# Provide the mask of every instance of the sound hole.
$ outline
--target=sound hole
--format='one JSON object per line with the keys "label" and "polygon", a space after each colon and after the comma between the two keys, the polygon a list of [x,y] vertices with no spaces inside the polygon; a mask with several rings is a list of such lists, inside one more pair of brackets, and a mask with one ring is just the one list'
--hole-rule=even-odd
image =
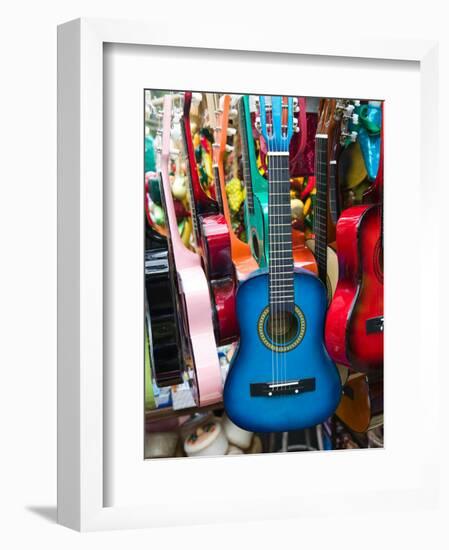
{"label": "sound hole", "polygon": [[299,319],[294,313],[287,311],[281,311],[269,315],[266,326],[267,335],[271,342],[276,345],[284,345],[292,340],[297,335],[299,328]]}
{"label": "sound hole", "polygon": [[260,251],[258,239],[256,234],[254,232],[252,236],[252,242],[255,258],[258,262],[260,258]]}

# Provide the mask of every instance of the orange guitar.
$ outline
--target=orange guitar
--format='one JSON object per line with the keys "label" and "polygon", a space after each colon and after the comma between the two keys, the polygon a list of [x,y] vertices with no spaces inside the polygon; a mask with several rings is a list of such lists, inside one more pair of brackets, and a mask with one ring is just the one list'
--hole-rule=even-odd
{"label": "orange guitar", "polygon": [[[216,159],[218,171],[218,185],[216,190],[219,203],[220,203],[229,228],[230,228],[231,250],[232,259],[236,270],[238,281],[244,280],[254,271],[259,267],[251,252],[250,246],[238,238],[232,229],[231,215],[226,193],[226,188],[224,164],[224,150],[222,150]],[[230,95],[224,95],[220,101],[218,94],[206,94],[209,111],[217,112],[220,111],[222,121],[227,121],[230,113]]]}

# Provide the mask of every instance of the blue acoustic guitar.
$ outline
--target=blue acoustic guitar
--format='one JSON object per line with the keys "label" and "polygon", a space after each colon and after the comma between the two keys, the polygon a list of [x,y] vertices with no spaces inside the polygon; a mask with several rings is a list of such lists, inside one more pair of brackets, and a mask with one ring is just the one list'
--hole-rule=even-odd
{"label": "blue acoustic guitar", "polygon": [[240,285],[237,294],[237,312],[241,334],[238,348],[233,357],[224,390],[224,403],[226,412],[234,423],[246,430],[262,432],[289,431],[313,426],[324,421],[337,409],[341,396],[341,385],[337,368],[328,355],[323,342],[323,329],[327,303],[326,289],[321,281],[310,272],[294,268],[292,253],[292,239],[289,172],[289,143],[296,125],[293,115],[293,99],[274,96],[260,96],[260,130],[267,144],[269,163],[269,253],[268,268],[258,270]]}
{"label": "blue acoustic guitar", "polygon": [[257,166],[257,158],[254,143],[249,100],[249,96],[243,95],[239,102],[239,121],[242,144],[242,160],[244,180],[246,189],[245,212],[245,222],[247,238],[249,244],[253,255],[260,267],[266,267],[269,255],[268,234],[268,182],[260,173]]}

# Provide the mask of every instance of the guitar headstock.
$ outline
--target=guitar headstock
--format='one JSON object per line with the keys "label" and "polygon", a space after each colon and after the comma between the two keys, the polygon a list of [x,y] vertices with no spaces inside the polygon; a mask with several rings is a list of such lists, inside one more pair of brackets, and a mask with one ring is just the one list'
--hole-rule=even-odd
{"label": "guitar headstock", "polygon": [[336,120],[335,121],[336,105],[336,99],[330,98],[321,99],[319,103],[318,116],[317,135],[320,135],[330,137],[334,128]]}
{"label": "guitar headstock", "polygon": [[358,115],[355,111],[356,103],[350,100],[340,100],[341,104],[340,130],[340,144],[343,146],[353,143],[357,140],[358,132],[353,128],[358,126]]}
{"label": "guitar headstock", "polygon": [[293,97],[277,96],[259,96],[258,104],[259,108],[259,115],[256,119],[256,127],[265,140],[269,152],[280,153],[288,153],[291,139],[294,132],[297,131],[297,121],[294,115],[295,107]]}

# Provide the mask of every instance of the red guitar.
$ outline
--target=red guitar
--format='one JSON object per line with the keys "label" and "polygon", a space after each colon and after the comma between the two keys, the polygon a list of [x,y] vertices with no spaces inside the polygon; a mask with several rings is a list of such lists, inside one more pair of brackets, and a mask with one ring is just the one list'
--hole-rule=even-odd
{"label": "red guitar", "polygon": [[[203,261],[203,265],[210,288],[213,307],[214,330],[218,346],[225,344],[237,339],[238,329],[236,321],[235,302],[236,285],[234,267],[231,256],[231,246],[229,228],[216,200],[208,196],[202,187],[199,179],[190,125],[190,111],[192,96],[192,92],[185,92],[183,115],[181,123],[183,138],[187,159],[191,209],[196,244]],[[222,130],[217,123],[216,132],[226,140],[226,129]]]}
{"label": "red guitar", "polygon": [[343,211],[336,227],[339,268],[339,278],[336,290],[328,311],[325,328],[325,341],[328,352],[334,360],[360,372],[367,372],[381,369],[383,365],[383,250],[381,205],[360,205],[351,207]]}

